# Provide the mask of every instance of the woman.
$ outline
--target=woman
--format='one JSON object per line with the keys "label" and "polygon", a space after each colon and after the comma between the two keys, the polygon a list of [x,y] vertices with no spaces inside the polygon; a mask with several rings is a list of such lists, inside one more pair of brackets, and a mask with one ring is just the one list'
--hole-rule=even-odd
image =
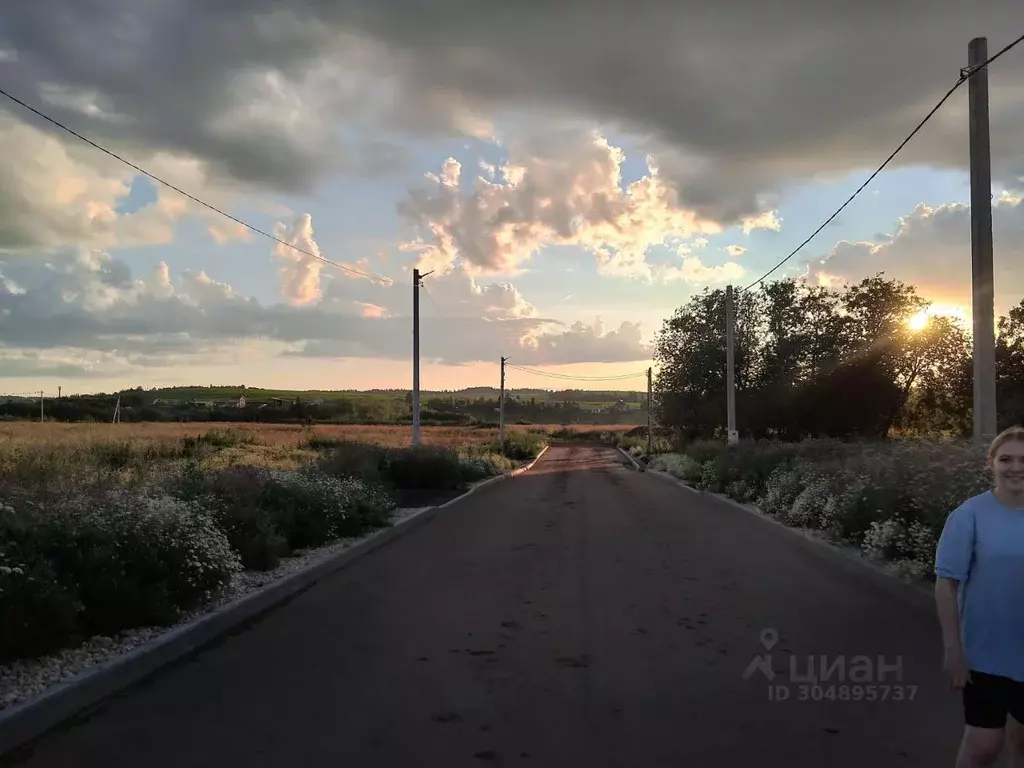
{"label": "woman", "polygon": [[967,500],[948,516],[937,547],[935,596],[944,644],[944,667],[954,690],[961,691],[965,718],[965,730],[955,768],[978,768],[995,765],[1006,743],[1006,726],[1011,725],[1010,751],[1016,768],[1024,768],[1024,641],[1024,427],[1012,427],[996,437],[989,450],[987,465],[994,474],[994,489]]}

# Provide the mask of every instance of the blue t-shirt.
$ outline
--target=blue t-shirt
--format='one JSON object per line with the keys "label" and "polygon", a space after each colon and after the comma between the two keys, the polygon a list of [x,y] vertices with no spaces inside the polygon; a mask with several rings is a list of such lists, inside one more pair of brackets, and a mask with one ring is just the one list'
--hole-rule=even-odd
{"label": "blue t-shirt", "polygon": [[1000,503],[991,491],[970,498],[947,517],[936,551],[935,575],[960,580],[959,595],[962,640],[967,663],[971,670],[1007,677],[1017,681],[1024,681],[1024,510],[1009,508]]}

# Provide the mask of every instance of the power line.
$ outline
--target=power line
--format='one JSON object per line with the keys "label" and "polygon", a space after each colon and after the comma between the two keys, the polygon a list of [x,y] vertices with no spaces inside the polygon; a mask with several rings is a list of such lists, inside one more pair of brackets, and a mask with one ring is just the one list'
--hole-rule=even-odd
{"label": "power line", "polygon": [[843,211],[896,156],[914,137],[962,84],[971,78],[977,71],[986,67],[1024,40],[1024,34],[1016,39],[977,67],[961,69],[959,80],[953,85],[924,118],[890,155],[842,205],[804,241],[788,255],[757,280],[745,287],[741,292],[745,292],[763,281],[792,258]]}
{"label": "power line", "polygon": [[428,289],[425,280],[419,284],[427,296],[429,301],[433,308],[436,318],[443,318],[437,305]]}
{"label": "power line", "polygon": [[365,272],[336,262],[291,244],[202,200],[138,166],[112,151],[107,149],[0,88],[0,94],[13,102],[73,136],[140,173],[214,212],[256,233],[305,255],[357,275],[382,282],[388,283],[392,282],[389,278],[373,273]]}
{"label": "power line", "polygon": [[633,373],[602,377],[588,376],[578,376],[538,370],[515,365],[510,363],[506,363],[507,367],[522,372],[534,375],[555,379],[569,381],[603,382],[620,381],[641,377],[646,377],[646,370],[638,373]]}

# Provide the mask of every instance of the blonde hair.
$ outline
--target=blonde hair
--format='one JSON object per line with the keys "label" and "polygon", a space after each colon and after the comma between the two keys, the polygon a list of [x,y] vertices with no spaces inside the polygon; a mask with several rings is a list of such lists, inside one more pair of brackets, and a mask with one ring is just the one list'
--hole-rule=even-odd
{"label": "blonde hair", "polygon": [[994,438],[989,448],[987,458],[986,466],[991,469],[999,449],[1008,442],[1024,442],[1024,426],[1017,425],[1006,429]]}

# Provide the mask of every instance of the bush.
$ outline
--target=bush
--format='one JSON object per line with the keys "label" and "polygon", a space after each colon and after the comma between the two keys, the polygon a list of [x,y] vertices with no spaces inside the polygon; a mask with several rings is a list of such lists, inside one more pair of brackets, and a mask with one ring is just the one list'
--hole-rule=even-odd
{"label": "bush", "polygon": [[243,566],[250,570],[271,570],[279,564],[280,558],[289,555],[288,541],[279,532],[271,507],[266,503],[271,481],[270,472],[262,467],[238,466],[205,473],[195,465],[190,463],[176,483],[177,496],[185,500],[200,503],[207,509],[223,531],[234,550],[238,552]]}
{"label": "bush", "polygon": [[786,516],[788,522],[793,525],[808,528],[821,528],[824,518],[826,505],[832,492],[832,483],[828,478],[821,476],[811,478],[793,501],[792,507]]}
{"label": "bush", "polygon": [[425,489],[454,490],[463,487],[464,483],[457,453],[449,449],[431,446],[423,446],[414,448],[392,449],[386,453],[382,474],[384,481],[400,489],[417,490]]}
{"label": "bush", "polygon": [[461,475],[466,482],[474,482],[496,476],[500,473],[498,468],[490,461],[484,458],[478,457],[466,458],[468,457],[460,457],[459,462],[459,466]]}
{"label": "bush", "polygon": [[264,491],[264,503],[271,511],[271,517],[277,529],[291,547],[297,549],[321,546],[338,538],[354,537],[387,524],[388,514],[395,504],[382,490],[373,488],[354,478],[341,479],[313,472],[274,472]]}
{"label": "bush", "polygon": [[61,585],[48,561],[26,562],[5,549],[0,549],[0,626],[4,627],[0,635],[0,663],[27,656],[49,654],[72,642],[80,633],[79,615],[81,608],[72,593]]}
{"label": "bush", "polygon": [[547,443],[547,438],[543,433],[527,430],[511,430],[506,433],[505,441],[498,452],[513,460],[526,461],[532,460],[543,448]]}
{"label": "bush", "polygon": [[[0,583],[0,618],[5,629],[2,653],[8,656],[49,652],[79,635],[112,634],[131,627],[172,624],[181,614],[205,602],[226,585],[240,566],[238,557],[215,522],[197,505],[167,496],[120,492],[71,498],[60,508],[11,512],[9,506],[0,519],[0,541],[4,542],[3,557],[5,562]],[[15,628],[9,636],[6,627]]]}
{"label": "bush", "polygon": [[784,519],[788,516],[797,498],[803,490],[804,486],[801,468],[779,465],[770,475],[763,494],[757,501],[762,510],[771,515]]}
{"label": "bush", "polygon": [[665,472],[691,485],[697,485],[701,480],[704,468],[688,455],[673,454],[657,455],[652,461],[650,465],[652,469]]}
{"label": "bush", "polygon": [[387,450],[377,445],[354,442],[341,441],[337,443],[327,456],[319,460],[317,465],[322,472],[336,477],[360,479],[370,484],[382,482]]}
{"label": "bush", "polygon": [[321,546],[338,538],[358,535],[387,524],[388,514],[395,506],[390,496],[378,485],[370,485],[355,477],[338,477],[324,474],[314,468],[303,471],[272,471],[259,467],[232,467],[204,474],[193,466],[185,470],[177,485],[179,495],[185,498],[202,499],[226,534],[233,547],[240,553],[243,565],[250,570],[271,570],[292,550]]}
{"label": "bush", "polygon": [[657,456],[650,467],[666,471],[703,490],[723,492],[741,502],[754,502],[765,512],[789,524],[821,530],[833,539],[860,547],[867,556],[891,561],[903,572],[918,576],[931,574],[935,545],[949,512],[970,497],[987,490],[990,481],[984,469],[984,449],[962,441],[900,441],[847,443],[830,440],[807,440],[799,443],[745,442],[728,449],[722,442],[696,441],[686,446],[685,453]]}

